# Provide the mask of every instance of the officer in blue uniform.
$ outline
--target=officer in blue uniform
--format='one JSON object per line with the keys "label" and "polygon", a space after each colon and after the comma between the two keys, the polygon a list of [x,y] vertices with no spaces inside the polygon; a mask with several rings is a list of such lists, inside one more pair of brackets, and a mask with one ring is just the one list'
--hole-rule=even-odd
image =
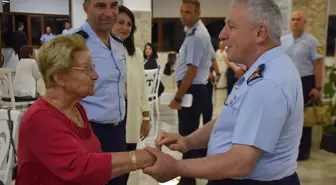
{"label": "officer in blue uniform", "polygon": [[[305,14],[301,11],[297,11],[292,13],[291,20],[291,24],[292,32],[282,37],[281,40],[283,48],[293,61],[297,68],[300,74],[303,86],[303,90],[304,102],[306,106],[311,106],[311,100],[316,101],[320,101],[323,73],[323,55],[322,48],[315,37],[304,31],[304,28],[306,23]],[[299,161],[305,160],[309,158],[312,142],[312,127],[303,127],[303,130],[298,158]]]}
{"label": "officer in blue uniform", "polygon": [[[190,134],[199,128],[201,114],[207,103],[208,97],[207,99],[208,94],[206,85],[208,82],[208,76],[211,63],[211,52],[212,46],[210,36],[206,28],[199,18],[200,14],[200,3],[197,1],[192,1],[182,1],[181,10],[181,20],[187,29],[186,37],[180,49],[179,53],[180,55],[177,64],[175,78],[178,85],[178,90],[173,101],[170,104],[170,108],[178,110],[179,132],[181,135],[185,136]],[[188,159],[200,157],[203,155],[201,150],[194,150],[183,154],[183,159]],[[187,108],[180,105],[185,94],[191,94],[193,97],[192,106]],[[193,178],[186,178],[182,177],[179,184],[196,185],[196,180]]]}
{"label": "officer in blue uniform", "polygon": [[208,185],[299,185],[300,183],[296,173],[298,149],[303,125],[303,103],[302,86],[299,74],[291,59],[287,56],[280,46],[281,28],[282,19],[280,8],[273,0],[234,0],[231,5],[226,20],[226,25],[219,36],[228,47],[227,52],[228,59],[247,66],[248,70],[235,84],[233,89],[226,102],[219,117],[188,136],[184,136],[174,133],[162,133],[156,140],[157,148],[165,145],[174,150],[185,152],[189,150],[208,147],[208,157],[190,160],[177,160],[157,149],[149,149],[157,158],[156,163],[143,171],[161,182],[169,180],[177,176],[192,177],[210,180]]}
{"label": "officer in blue uniform", "polygon": [[[75,34],[80,34],[85,38],[92,57],[92,62],[95,66],[95,69],[99,76],[95,83],[95,95],[84,98],[81,102],[85,109],[92,127],[101,144],[103,152],[121,152],[126,151],[126,133],[124,117],[125,119],[125,101],[124,96],[125,90],[126,76],[125,55],[122,41],[109,33],[115,23],[118,13],[118,1],[114,0],[114,1],[87,0],[84,4],[84,9],[87,14],[87,20],[84,24]],[[114,178],[108,184],[119,185],[126,185],[127,181],[125,175]],[[96,21],[101,19],[107,19],[103,21]]]}

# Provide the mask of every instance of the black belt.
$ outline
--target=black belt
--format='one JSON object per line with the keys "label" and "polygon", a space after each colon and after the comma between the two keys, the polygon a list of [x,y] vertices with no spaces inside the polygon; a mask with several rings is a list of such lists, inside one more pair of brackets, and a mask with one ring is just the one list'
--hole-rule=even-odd
{"label": "black belt", "polygon": [[300,185],[300,182],[296,172],[293,175],[283,178],[279,180],[269,181],[262,181],[247,179],[240,180],[236,179],[230,179],[220,180],[210,181],[209,180],[208,185]]}
{"label": "black belt", "polygon": [[90,121],[90,123],[92,123],[104,125],[113,125],[115,127],[119,126],[121,122],[111,123],[104,123],[94,122]]}

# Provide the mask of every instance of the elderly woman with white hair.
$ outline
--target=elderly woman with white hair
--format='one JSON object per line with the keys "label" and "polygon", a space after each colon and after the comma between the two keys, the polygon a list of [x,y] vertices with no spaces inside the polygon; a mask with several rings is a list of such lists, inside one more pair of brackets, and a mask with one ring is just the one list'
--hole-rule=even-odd
{"label": "elderly woman with white hair", "polygon": [[39,51],[37,59],[38,65],[46,87],[46,92],[44,96],[40,98],[27,110],[22,119],[19,130],[18,157],[18,172],[15,185],[104,185],[108,183],[110,179],[130,172],[135,170],[144,168],[154,164],[155,158],[145,149],[128,152],[110,153],[102,153],[101,146],[89,123],[86,112],[83,107],[79,102],[83,98],[94,94],[94,84],[98,77],[93,65],[91,55],[83,38],[78,35],[62,35],[54,38],[45,43]]}

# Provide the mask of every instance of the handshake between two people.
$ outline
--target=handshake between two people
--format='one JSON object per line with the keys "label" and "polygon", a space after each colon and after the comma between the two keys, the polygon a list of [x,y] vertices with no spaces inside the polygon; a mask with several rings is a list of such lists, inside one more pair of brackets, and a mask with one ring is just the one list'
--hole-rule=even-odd
{"label": "handshake between two people", "polygon": [[160,151],[163,145],[174,151],[178,151],[182,153],[189,151],[189,148],[187,138],[180,135],[176,133],[162,133],[157,137],[156,141],[156,148],[148,147],[144,150],[147,150],[149,155],[151,155],[152,159],[150,163],[148,163],[147,167],[143,169],[144,173],[151,176],[159,182],[165,182],[174,179],[180,175],[178,161],[171,156]]}

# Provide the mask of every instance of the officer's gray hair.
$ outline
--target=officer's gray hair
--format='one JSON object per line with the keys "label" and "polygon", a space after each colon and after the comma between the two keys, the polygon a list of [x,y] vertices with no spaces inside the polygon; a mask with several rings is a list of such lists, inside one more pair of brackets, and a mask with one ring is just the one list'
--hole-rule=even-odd
{"label": "officer's gray hair", "polygon": [[280,43],[281,32],[282,24],[282,17],[280,9],[278,5],[272,0],[233,0],[230,6],[234,6],[243,3],[243,4],[247,4],[248,10],[248,15],[251,19],[252,24],[264,24],[268,26],[268,30],[269,38],[274,41]]}

